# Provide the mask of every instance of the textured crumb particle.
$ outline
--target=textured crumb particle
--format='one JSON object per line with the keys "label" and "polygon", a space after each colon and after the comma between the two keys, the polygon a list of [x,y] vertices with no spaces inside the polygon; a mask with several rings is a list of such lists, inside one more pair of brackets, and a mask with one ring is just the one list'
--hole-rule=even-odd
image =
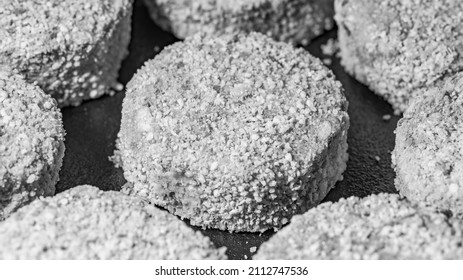
{"label": "textured crumb particle", "polygon": [[450,184],[449,187],[449,191],[451,195],[457,194],[459,190],[459,188],[458,184],[452,183],[454,184]]}
{"label": "textured crumb particle", "polygon": [[122,91],[124,89],[124,85],[120,83],[116,83],[113,85],[113,89],[116,91]]}
{"label": "textured crumb particle", "polygon": [[90,186],[79,186],[52,197],[39,199],[20,209],[0,225],[0,259],[225,259],[225,248],[215,249],[210,240],[199,233],[194,231],[174,216],[154,207],[144,200],[113,191],[105,192]]}
{"label": "textured crumb particle", "polygon": [[257,247],[255,246],[253,247],[251,247],[250,250],[251,253],[255,253],[257,251]]}
{"label": "textured crumb particle", "polygon": [[386,122],[389,122],[387,121],[391,120],[392,116],[390,114],[386,114],[382,116],[382,120]]}
{"label": "textured crumb particle", "polygon": [[378,162],[382,159],[378,156],[375,156],[374,159]]}
{"label": "textured crumb particle", "polygon": [[308,46],[310,42],[310,40],[306,38],[305,38],[301,40],[301,45],[304,46]]}
{"label": "textured crumb particle", "polygon": [[323,63],[328,66],[330,66],[332,63],[332,59],[328,58],[324,58],[323,60],[322,58]]}
{"label": "textured crumb particle", "polygon": [[320,48],[322,52],[323,55],[329,56],[333,56],[338,52],[339,48],[338,40],[337,42],[334,38],[329,38],[326,43],[321,45]]}
{"label": "textured crumb particle", "polygon": [[361,198],[353,197],[342,199],[335,203],[328,202],[310,210],[304,214],[293,217],[291,223],[260,246],[259,250],[253,259],[369,259],[461,259],[463,255],[463,247],[461,243],[463,236],[463,220],[448,217],[432,208],[427,208],[402,199],[396,194],[379,194]]}
{"label": "textured crumb particle", "polygon": [[303,212],[319,203],[339,179],[346,166],[347,154],[348,105],[340,84],[329,69],[303,49],[297,49],[288,44],[276,42],[266,36],[257,33],[239,34],[216,36],[198,34],[166,48],[152,60],[148,61],[128,84],[123,106],[121,127],[117,147],[126,179],[133,184],[133,193],[142,194],[153,202],[190,221],[194,225],[233,231],[261,231],[280,227],[287,223],[293,214]]}

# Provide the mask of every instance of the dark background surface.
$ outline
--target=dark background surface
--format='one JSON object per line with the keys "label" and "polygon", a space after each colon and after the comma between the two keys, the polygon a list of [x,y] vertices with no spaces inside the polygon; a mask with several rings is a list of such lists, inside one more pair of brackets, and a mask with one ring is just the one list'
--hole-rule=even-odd
{"label": "dark background surface", "polygon": [[[349,110],[351,124],[348,136],[349,158],[343,181],[337,183],[335,187],[323,201],[336,201],[341,198],[354,195],[362,197],[373,193],[386,192],[395,192],[394,183],[394,173],[391,167],[390,153],[394,147],[394,131],[399,117],[393,116],[392,108],[383,100],[375,95],[344,72],[337,58],[333,57],[330,67],[344,87],[346,95],[350,103]],[[116,169],[108,159],[113,153],[120,124],[122,103],[124,92],[122,91],[111,97],[107,96],[97,100],[86,102],[79,107],[62,109],[66,133],[66,150],[63,166],[60,173],[60,181],[57,186],[57,193],[81,184],[90,184],[105,190],[118,190],[126,182],[121,169]],[[132,39],[129,47],[130,53],[123,63],[120,72],[120,83],[126,84],[146,60],[153,58],[163,47],[178,41],[172,34],[163,31],[152,22],[141,1],[135,1],[132,28]],[[227,246],[229,259],[250,259],[252,247],[258,247],[275,232],[269,231],[261,234],[255,233],[232,233],[216,230],[204,230],[192,227],[209,237],[217,247]],[[327,58],[321,53],[320,46],[330,38],[336,38],[336,31],[331,31],[314,41],[307,49],[314,55],[321,58]],[[388,121],[383,120],[383,116],[388,114],[393,117]]]}

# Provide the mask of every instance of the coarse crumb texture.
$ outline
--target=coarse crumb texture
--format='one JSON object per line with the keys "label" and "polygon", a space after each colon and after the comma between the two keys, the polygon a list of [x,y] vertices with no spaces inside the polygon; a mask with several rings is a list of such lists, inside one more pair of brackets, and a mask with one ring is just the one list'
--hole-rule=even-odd
{"label": "coarse crumb texture", "polygon": [[323,55],[328,56],[334,56],[339,50],[339,45],[338,41],[332,38],[329,38],[326,43],[319,46]]}
{"label": "coarse crumb texture", "polygon": [[441,84],[422,93],[426,97],[412,102],[409,108],[399,122],[396,131],[396,145],[392,155],[393,165],[396,172],[395,185],[402,195],[413,201],[421,201],[444,210],[450,210],[456,215],[463,215],[463,72],[447,79]]}
{"label": "coarse crumb texture", "polygon": [[61,167],[64,154],[64,132],[61,114],[57,108],[55,101],[38,87],[25,82],[22,76],[14,74],[4,67],[0,66],[0,220],[5,218],[17,209],[39,196],[53,195],[55,191],[55,185],[58,180],[58,174]]}
{"label": "coarse crumb texture", "polygon": [[306,45],[312,39],[333,27],[334,23],[334,0],[241,0],[235,1],[221,0],[144,0],[154,21],[162,27],[181,39],[199,32],[216,33],[221,34],[225,32],[243,31],[247,32],[254,31],[260,32],[272,37],[276,40],[290,42],[295,44],[300,43]]}
{"label": "coarse crumb texture", "polygon": [[356,197],[344,198],[335,203],[328,202],[324,203],[302,215],[295,216],[289,225],[276,234],[267,242],[262,245],[253,259],[402,259],[463,259],[463,222],[458,219],[450,218],[429,208],[418,206],[399,198],[398,194],[378,194],[361,199]]}
{"label": "coarse crumb texture", "polygon": [[225,259],[225,248],[215,249],[209,239],[194,231],[176,217],[162,210],[158,209],[144,200],[113,191],[104,192],[92,186],[78,186],[50,198],[36,200],[29,205],[22,208],[12,215],[0,225],[0,259]]}
{"label": "coarse crumb texture", "polygon": [[128,53],[127,49],[130,38],[130,27],[132,8],[132,0],[81,0],[67,1],[57,0],[41,1],[19,0],[0,0],[0,64],[8,65],[23,74],[28,82],[36,82],[46,93],[51,95],[57,100],[60,107],[71,105],[78,106],[83,100],[96,98],[106,93],[113,93],[112,89],[121,90],[121,85],[117,82],[118,72],[122,60]]}
{"label": "coarse crumb texture", "polygon": [[393,106],[396,114],[404,111],[408,106],[409,100],[419,95],[421,89],[432,85],[445,77],[462,70],[463,66],[463,1],[457,0],[415,0],[409,1],[387,0],[335,0],[335,7],[336,14],[335,18],[338,25],[338,37],[340,45],[341,63],[347,72],[366,85],[373,91],[382,96]]}
{"label": "coarse crumb texture", "polygon": [[129,83],[123,106],[121,128],[114,160],[123,167],[125,177],[130,183],[125,191],[145,197],[196,225],[232,231],[262,231],[283,226],[293,214],[304,212],[319,203],[342,176],[347,160],[347,131],[349,123],[346,100],[341,85],[321,62],[302,49],[296,49],[285,43],[278,43],[259,33],[217,36],[199,34],[168,47],[152,60],[148,61]]}

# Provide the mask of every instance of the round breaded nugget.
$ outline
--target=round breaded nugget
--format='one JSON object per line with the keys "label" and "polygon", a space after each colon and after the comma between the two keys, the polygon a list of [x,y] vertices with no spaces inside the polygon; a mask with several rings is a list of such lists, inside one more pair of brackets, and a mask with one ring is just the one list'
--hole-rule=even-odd
{"label": "round breaded nugget", "polygon": [[55,185],[58,180],[58,174],[61,167],[64,154],[64,132],[61,114],[57,108],[55,101],[38,87],[25,82],[22,76],[13,74],[8,70],[0,66],[0,221],[12,212],[39,196],[53,195],[55,191]]}
{"label": "round breaded nugget", "polygon": [[262,245],[253,259],[459,259],[463,258],[463,221],[456,219],[450,218],[429,208],[422,207],[401,199],[397,194],[378,194],[361,199],[356,197],[344,198],[335,203],[328,202],[324,203],[302,215],[296,216],[292,219],[290,224],[272,237]]}
{"label": "round breaded nugget", "polygon": [[23,74],[28,82],[36,82],[46,93],[51,95],[57,100],[60,107],[71,105],[77,106],[85,99],[96,98],[106,93],[110,93],[110,88],[120,89],[121,85],[117,83],[118,72],[122,59],[126,56],[128,44],[130,39],[130,27],[132,7],[132,0],[78,0],[68,1],[56,0],[42,1],[20,0],[0,0],[0,64],[8,65]]}
{"label": "round breaded nugget", "polygon": [[155,207],[142,199],[128,196],[119,192],[112,191],[104,192],[94,187],[86,185],[73,188],[50,198],[39,199],[22,208],[12,215],[0,225],[0,259],[225,259],[225,248],[215,249],[209,239],[194,231],[176,217]]}
{"label": "round breaded nugget", "polygon": [[286,42],[308,44],[312,39],[333,27],[334,23],[333,17],[334,13],[334,0],[241,0],[235,1],[221,0],[144,0],[154,21],[164,29],[171,32],[178,38],[184,38],[199,32],[216,33],[221,34],[225,32],[244,31],[257,31],[272,37],[277,40]]}
{"label": "round breaded nugget", "polygon": [[319,203],[342,176],[347,160],[347,131],[349,123],[346,100],[341,85],[321,62],[302,49],[296,49],[285,43],[278,43],[259,33],[218,36],[199,34],[168,47],[152,60],[147,62],[129,83],[123,106],[121,126],[115,159],[123,167],[125,178],[131,183],[126,191],[145,197],[175,214],[188,219],[194,225],[232,231],[262,231],[283,226],[292,215],[303,212]]}
{"label": "round breaded nugget", "polygon": [[409,108],[399,122],[396,131],[396,145],[392,155],[392,159],[396,174],[395,185],[402,195],[413,201],[421,201],[444,210],[449,210],[458,215],[463,214],[463,73],[459,73],[424,93],[425,98],[412,102]]}
{"label": "round breaded nugget", "polygon": [[366,85],[373,91],[391,103],[397,114],[404,111],[408,106],[409,100],[419,95],[420,89],[428,87],[444,77],[463,69],[463,1],[451,0],[424,0],[408,1],[386,0],[335,0],[335,7],[336,14],[335,18],[338,25],[341,62],[347,72]]}

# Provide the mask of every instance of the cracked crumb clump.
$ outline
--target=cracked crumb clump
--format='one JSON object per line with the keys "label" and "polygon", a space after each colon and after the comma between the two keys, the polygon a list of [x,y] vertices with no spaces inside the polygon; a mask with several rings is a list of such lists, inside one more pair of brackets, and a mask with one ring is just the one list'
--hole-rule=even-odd
{"label": "cracked crumb clump", "polygon": [[334,0],[240,0],[236,1],[222,0],[194,0],[190,1],[180,0],[144,0],[154,21],[164,29],[169,31],[179,38],[184,38],[199,32],[221,34],[229,32],[243,31],[247,32],[254,31],[265,34],[277,40],[306,45],[314,38],[320,35],[326,30],[332,29],[334,25]]}
{"label": "cracked crumb clump", "polygon": [[91,186],[78,186],[52,197],[37,200],[19,210],[0,225],[0,259],[227,259],[224,253],[225,248],[215,249],[209,239],[194,231],[174,216],[153,206],[140,198],[128,196],[119,192],[111,191],[105,192]]}
{"label": "cracked crumb clump", "polygon": [[396,114],[403,113],[408,106],[410,99],[420,95],[421,90],[433,85],[440,80],[462,70],[463,66],[463,1],[449,0],[426,0],[408,1],[386,0],[335,0],[335,6],[336,14],[335,18],[338,26],[338,37],[340,45],[341,63],[347,72],[366,85],[374,92],[383,97],[393,106]]}
{"label": "cracked crumb clump", "polygon": [[362,198],[352,197],[333,203],[329,202],[324,203],[302,215],[295,216],[289,225],[276,234],[260,247],[253,259],[403,259],[463,259],[463,222],[458,219],[451,218],[430,208],[416,205],[402,199],[396,194],[379,194]]}
{"label": "cracked crumb clump", "polygon": [[320,48],[322,52],[323,55],[328,56],[333,56],[338,52],[339,48],[339,44],[335,39],[331,38],[329,39],[328,39],[326,43],[321,45]]}
{"label": "cracked crumb clump", "polygon": [[330,66],[332,63],[332,59],[330,58],[325,58],[322,60],[325,65]]}
{"label": "cracked crumb clump", "polygon": [[390,121],[392,117],[390,114],[386,114],[382,116],[382,120],[386,122]]}
{"label": "cracked crumb clump", "polygon": [[445,80],[437,86],[422,93],[425,98],[414,100],[399,122],[396,131],[396,144],[392,157],[393,165],[396,172],[395,185],[402,195],[413,201],[421,201],[444,210],[450,210],[456,215],[463,215],[463,73],[459,73]]}
{"label": "cracked crumb clump", "polygon": [[118,72],[122,60],[128,52],[127,48],[130,38],[132,0],[76,0],[72,1],[52,0],[46,1],[12,0],[0,0],[0,64],[6,65],[17,70],[25,77],[28,82],[36,82],[46,93],[51,95],[57,100],[60,107],[71,105],[75,106],[80,104],[83,100],[96,98],[106,93],[111,94],[115,90],[120,90],[121,85],[117,82]]}
{"label": "cracked crumb clump", "polygon": [[198,226],[233,231],[262,231],[281,228],[295,214],[302,213],[319,203],[342,176],[347,160],[347,131],[349,124],[346,99],[341,85],[321,62],[302,49],[296,49],[285,43],[278,43],[259,33],[214,36],[199,34],[166,48],[157,56],[145,64],[130,81],[123,105],[121,126],[114,161],[123,168],[125,177],[129,183],[123,191],[144,197]]}
{"label": "cracked crumb clump", "polygon": [[7,68],[0,65],[0,220],[5,218],[17,209],[39,196],[46,196],[54,194],[59,172],[64,154],[64,132],[61,114],[57,108],[55,101],[47,95],[37,86],[26,83],[21,75],[14,74]]}

